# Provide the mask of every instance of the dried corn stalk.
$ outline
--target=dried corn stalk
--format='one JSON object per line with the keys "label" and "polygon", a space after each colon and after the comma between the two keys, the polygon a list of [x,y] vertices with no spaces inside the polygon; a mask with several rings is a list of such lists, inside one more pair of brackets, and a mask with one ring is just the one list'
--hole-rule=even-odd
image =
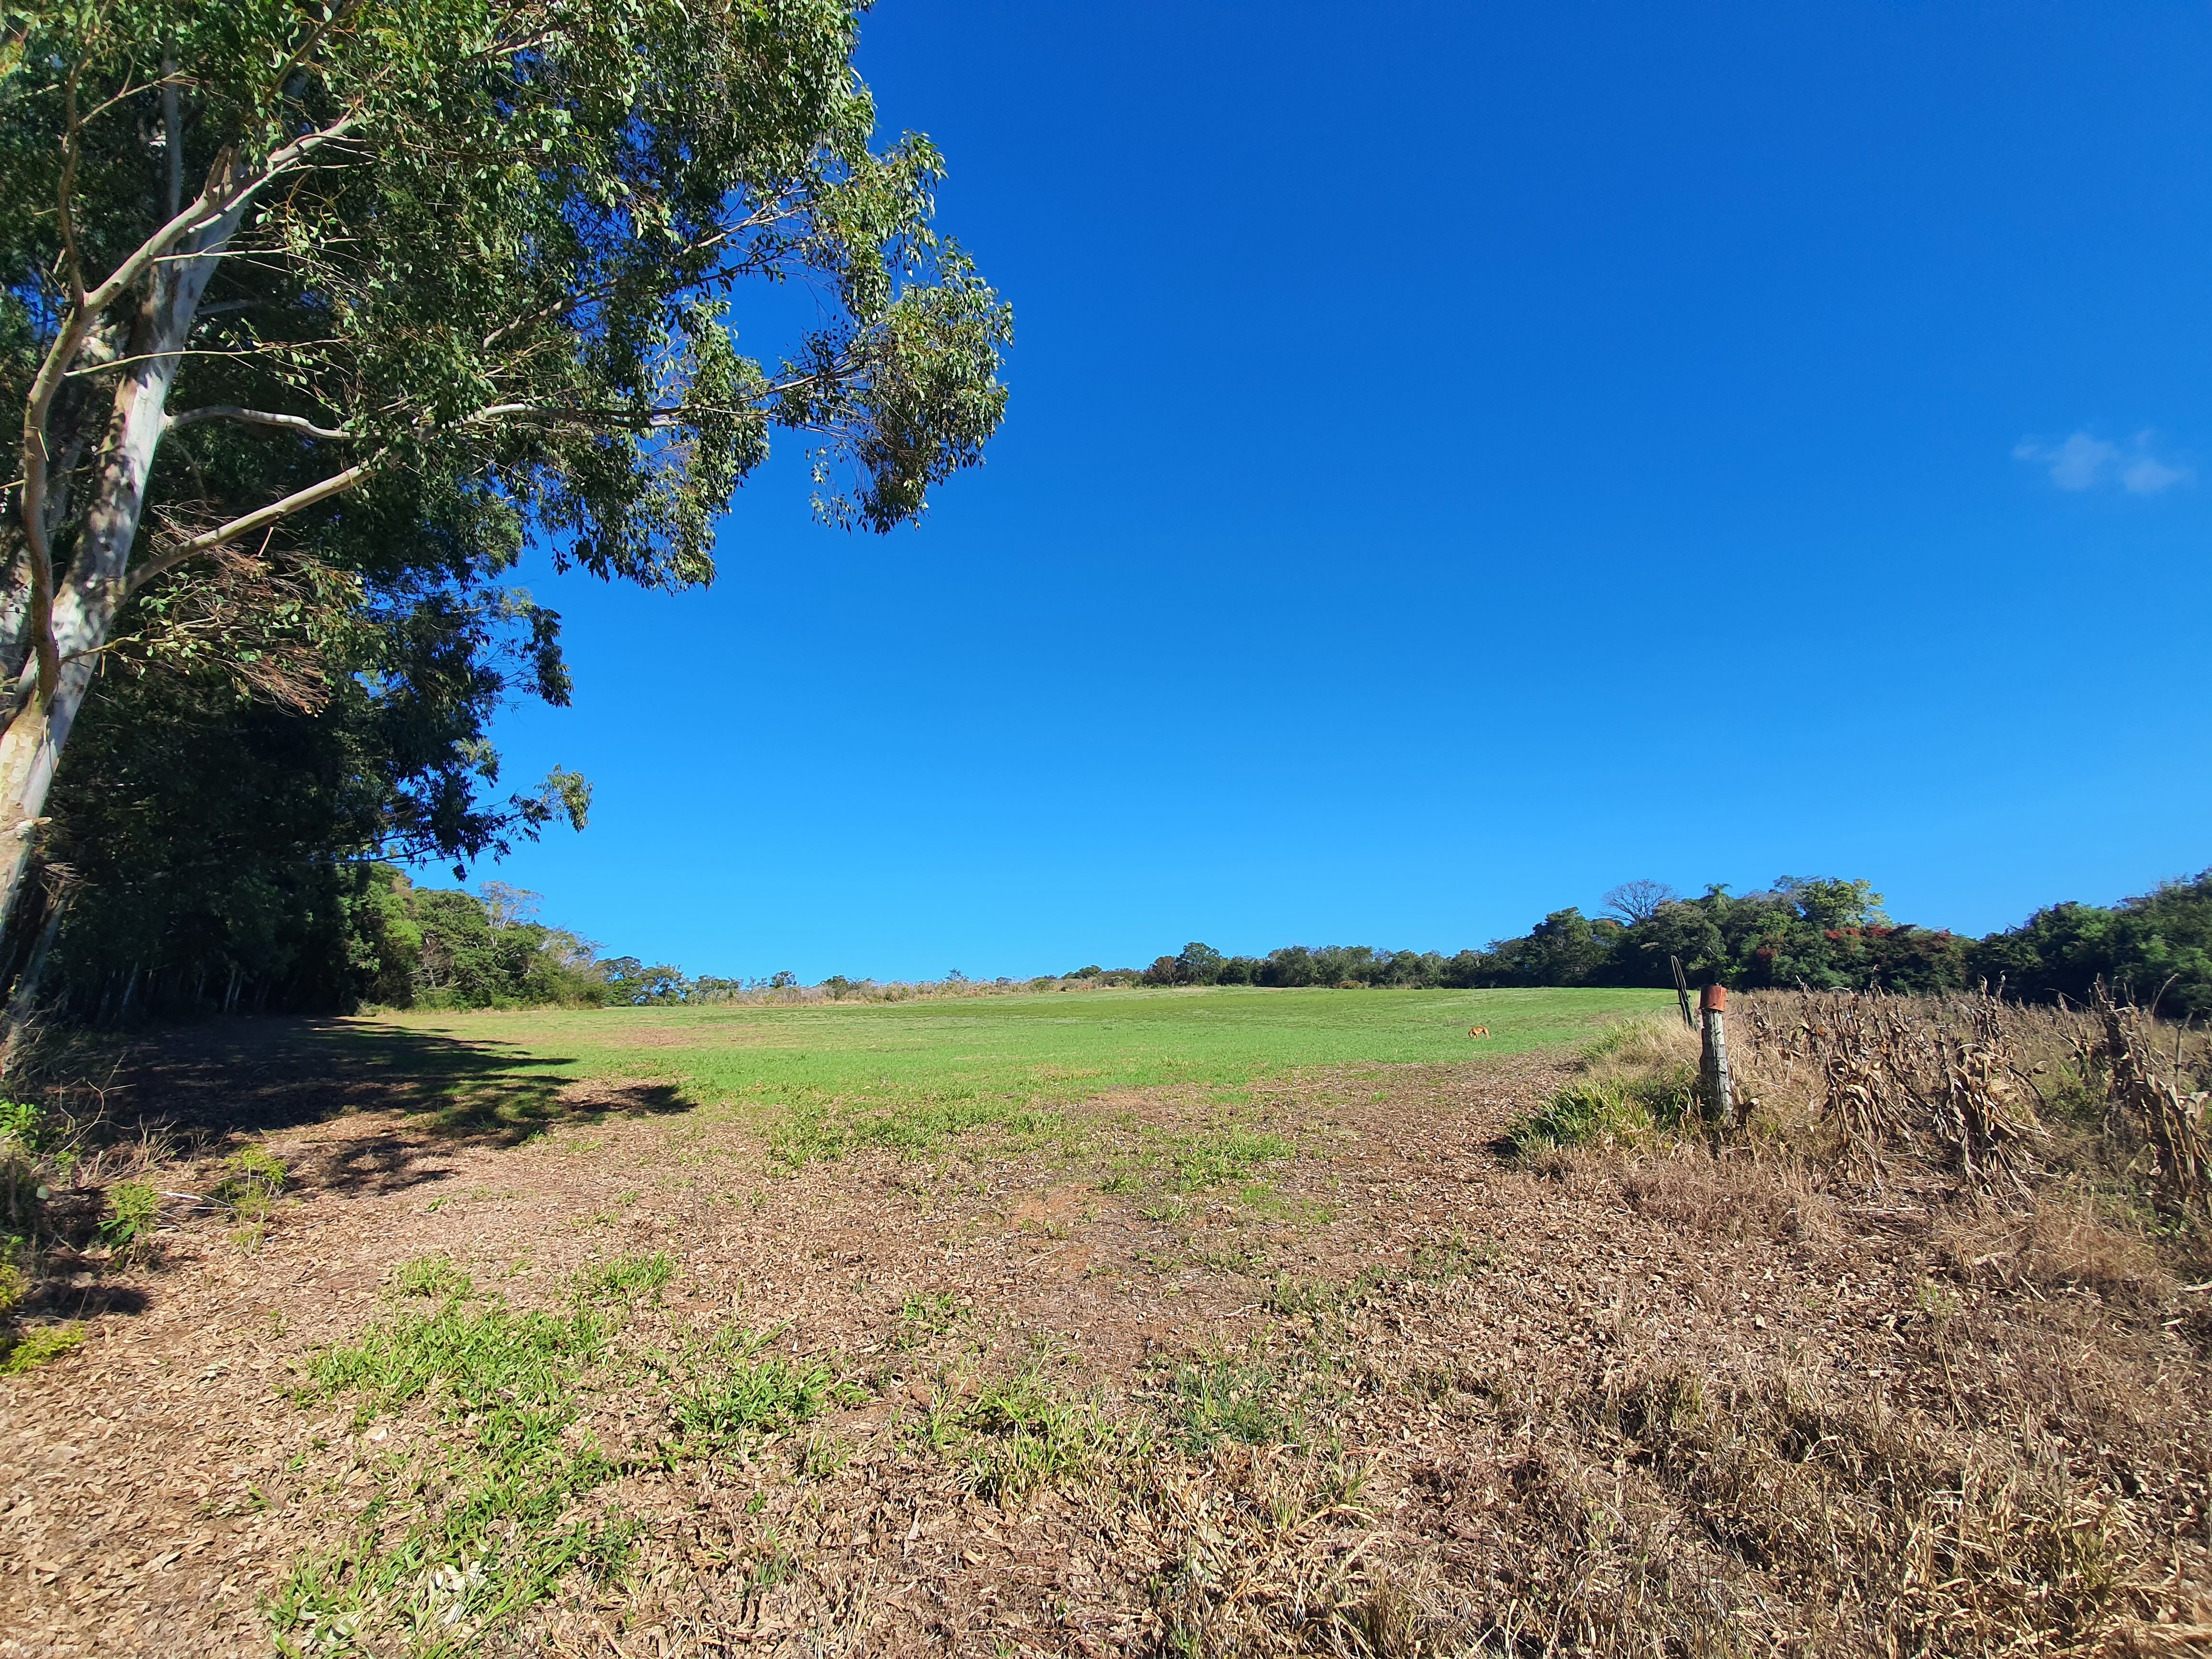
{"label": "dried corn stalk", "polygon": [[2104,1076],[2109,1115],[2120,1116],[2143,1135],[2152,1161],[2148,1172],[2154,1189],[2172,1206],[2204,1208],[2212,1204],[2212,1134],[2206,1132],[2206,1091],[2183,1092],[2179,1065],[2164,1073],[2147,1028],[2147,1015],[2131,1004],[2118,1003],[2100,979],[2095,988],[2092,1006],[2103,1028],[2102,1040],[2084,1047],[2081,1055],[2085,1077]]}
{"label": "dried corn stalk", "polygon": [[1869,993],[1805,994],[1796,998],[1796,1018],[1776,1022],[1755,1002],[1747,1027],[1758,1063],[1789,1076],[1802,1068],[1812,1074],[1814,1113],[1837,1137],[1840,1160],[1878,1185],[1894,1156],[1917,1156],[1948,1165],[1966,1186],[1984,1191],[2002,1182],[2019,1187],[2028,1165],[2027,1146],[2040,1131],[2021,1093],[2021,1073],[2003,1005],[1992,996],[1962,997],[1936,1003]]}

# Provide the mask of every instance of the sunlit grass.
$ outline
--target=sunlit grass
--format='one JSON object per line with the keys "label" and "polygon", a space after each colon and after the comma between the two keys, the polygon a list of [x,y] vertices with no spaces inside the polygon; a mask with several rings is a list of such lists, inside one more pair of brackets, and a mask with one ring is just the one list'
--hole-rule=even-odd
{"label": "sunlit grass", "polygon": [[[922,1152],[981,1128],[1019,1145],[1065,1138],[1070,1108],[1124,1091],[1176,1089],[1231,1098],[1256,1084],[1322,1068],[1455,1062],[1582,1041],[1603,1024],[1663,1006],[1664,994],[1638,990],[1405,992],[1221,989],[1179,992],[1104,991],[908,1002],[384,1015],[325,1028],[330,1040],[374,1064],[380,1049],[431,1041],[480,1056],[453,1091],[469,1097],[456,1127],[493,1109],[507,1073],[538,1103],[559,1084],[586,1079],[661,1087],[663,1105],[720,1108],[757,1121],[778,1160],[793,1167],[865,1146]],[[1218,1179],[1214,1171],[1192,1170],[1185,1178]]]}

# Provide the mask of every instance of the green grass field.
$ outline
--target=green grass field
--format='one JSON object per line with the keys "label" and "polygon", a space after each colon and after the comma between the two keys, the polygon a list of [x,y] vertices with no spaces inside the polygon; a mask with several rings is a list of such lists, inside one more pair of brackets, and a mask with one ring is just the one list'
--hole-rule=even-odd
{"label": "green grass field", "polygon": [[[1668,994],[1638,990],[1504,990],[1456,992],[1217,989],[1175,993],[1106,991],[880,1003],[394,1015],[344,1022],[333,1036],[346,1060],[374,1065],[392,1049],[466,1057],[447,1086],[458,1115],[527,1124],[561,1083],[594,1079],[661,1085],[684,1105],[757,1111],[780,1145],[803,1156],[856,1143],[920,1147],[971,1127],[1033,1128],[1077,1103],[1119,1091],[1176,1087],[1232,1098],[1255,1083],[1328,1067],[1449,1063],[1573,1042],[1608,1022],[1667,1007]],[[1487,1025],[1487,1038],[1469,1039],[1469,1026]]]}

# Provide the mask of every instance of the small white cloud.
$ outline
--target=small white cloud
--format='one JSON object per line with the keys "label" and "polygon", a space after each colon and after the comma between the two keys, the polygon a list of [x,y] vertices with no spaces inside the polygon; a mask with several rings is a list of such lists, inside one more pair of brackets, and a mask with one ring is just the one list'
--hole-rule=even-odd
{"label": "small white cloud", "polygon": [[2131,493],[2144,495],[2156,494],[2173,486],[2194,481],[2194,470],[2185,465],[2169,465],[2146,455],[2130,464],[2122,473],[2121,481],[2124,489]]}
{"label": "small white cloud", "polygon": [[2112,482],[2131,494],[2153,495],[2195,480],[2194,470],[2187,465],[2162,459],[2150,453],[2150,432],[2138,433],[2130,453],[2083,428],[2053,446],[2032,439],[2022,440],[2014,449],[2014,458],[2046,468],[2054,487],[2075,493]]}

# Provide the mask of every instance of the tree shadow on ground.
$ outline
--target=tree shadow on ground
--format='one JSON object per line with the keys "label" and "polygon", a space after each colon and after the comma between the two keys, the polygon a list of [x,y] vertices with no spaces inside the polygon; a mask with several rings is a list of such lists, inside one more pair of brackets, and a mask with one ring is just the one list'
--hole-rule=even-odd
{"label": "tree shadow on ground", "polygon": [[[151,1304],[150,1291],[104,1279],[105,1259],[84,1254],[98,1239],[117,1170],[105,1153],[123,1152],[133,1179],[152,1178],[139,1160],[147,1153],[167,1167],[158,1179],[165,1198],[194,1212],[237,1211],[218,1183],[238,1174],[224,1157],[264,1138],[328,1127],[284,1150],[284,1193],[367,1199],[449,1179],[453,1153],[471,1147],[515,1146],[550,1130],[626,1117],[687,1112],[695,1104],[672,1083],[625,1079],[576,1080],[570,1055],[535,1054],[520,1045],[349,1019],[283,1018],[213,1020],[129,1033],[48,1033],[10,1085],[65,1109],[78,1158],[67,1184],[40,1191],[42,1243],[21,1312],[52,1320],[139,1315]],[[190,1181],[200,1192],[173,1190]]]}
{"label": "tree shadow on ground", "polygon": [[431,1142],[512,1146],[556,1127],[621,1116],[682,1112],[693,1107],[676,1085],[632,1079],[576,1079],[568,1074],[573,1056],[535,1053],[519,1044],[350,1019],[290,1018],[216,1020],[137,1032],[124,1042],[52,1059],[55,1076],[100,1077],[76,1090],[119,1138],[157,1132],[186,1152],[210,1153],[235,1140],[294,1131],[356,1114],[403,1114],[356,1136],[330,1162],[329,1185],[370,1189],[410,1184],[404,1173]]}

